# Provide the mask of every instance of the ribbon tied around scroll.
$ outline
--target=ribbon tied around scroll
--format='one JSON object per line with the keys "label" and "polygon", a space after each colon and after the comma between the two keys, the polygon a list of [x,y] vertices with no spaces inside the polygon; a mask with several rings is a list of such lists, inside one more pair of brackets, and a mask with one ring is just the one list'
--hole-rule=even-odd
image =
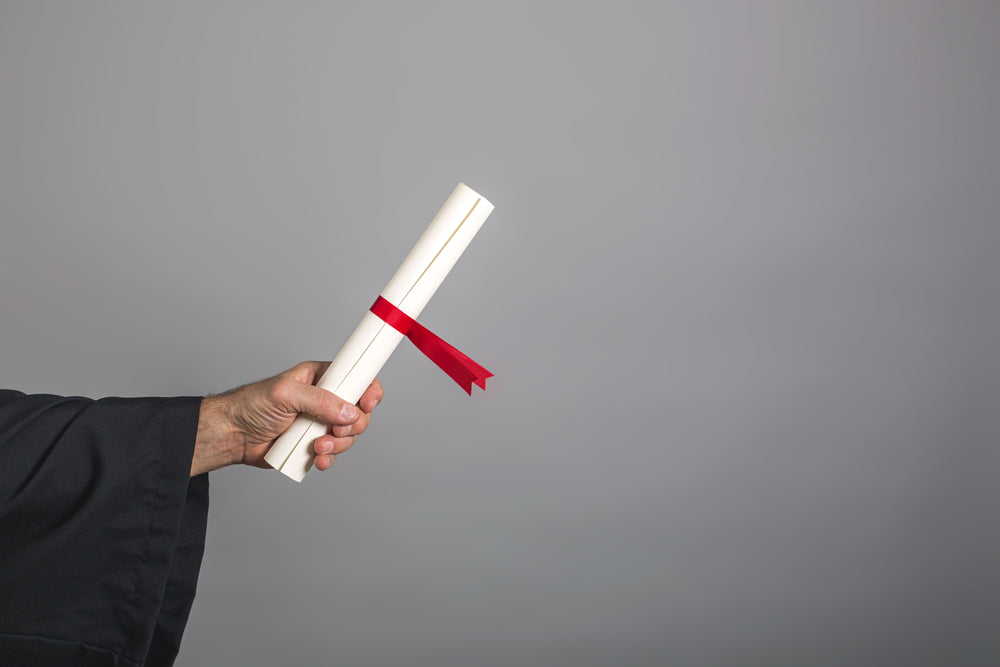
{"label": "ribbon tied around scroll", "polygon": [[473,383],[485,390],[485,380],[493,374],[419,323],[380,295],[371,307],[370,311],[405,336],[426,356],[447,374],[470,395]]}

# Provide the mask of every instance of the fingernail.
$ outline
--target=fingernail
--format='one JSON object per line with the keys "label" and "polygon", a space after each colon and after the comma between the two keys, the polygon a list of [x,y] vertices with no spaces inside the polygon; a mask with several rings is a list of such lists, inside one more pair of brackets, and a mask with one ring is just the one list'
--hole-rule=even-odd
{"label": "fingernail", "polygon": [[333,434],[338,437],[342,437],[348,435],[352,426],[346,425],[339,425],[333,427]]}
{"label": "fingernail", "polygon": [[354,405],[346,404],[341,408],[340,414],[341,418],[347,420],[355,419],[357,416],[357,409]]}
{"label": "fingernail", "polygon": [[373,409],[379,404],[380,400],[381,399],[374,399],[372,403],[372,409]]}
{"label": "fingernail", "polygon": [[332,445],[327,441],[323,441],[315,443],[315,449],[317,454],[325,454],[332,450]]}

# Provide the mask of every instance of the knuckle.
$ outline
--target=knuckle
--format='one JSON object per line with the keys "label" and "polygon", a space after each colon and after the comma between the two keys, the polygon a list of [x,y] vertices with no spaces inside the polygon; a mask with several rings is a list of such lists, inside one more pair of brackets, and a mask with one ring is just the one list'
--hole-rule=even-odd
{"label": "knuckle", "polygon": [[278,403],[286,405],[292,402],[296,382],[288,377],[281,376],[275,379],[271,387],[271,397]]}
{"label": "knuckle", "polygon": [[355,435],[359,435],[364,433],[370,421],[368,414],[363,414],[353,426],[352,431]]}

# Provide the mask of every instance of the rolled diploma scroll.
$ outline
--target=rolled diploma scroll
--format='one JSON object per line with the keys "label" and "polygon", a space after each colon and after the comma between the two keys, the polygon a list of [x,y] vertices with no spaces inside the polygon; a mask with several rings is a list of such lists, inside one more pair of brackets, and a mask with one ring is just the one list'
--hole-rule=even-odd
{"label": "rolled diploma scroll", "polygon": [[[381,293],[382,297],[411,317],[416,319],[494,208],[492,204],[461,182],[455,189]],[[376,376],[404,336],[373,313],[369,311],[316,385],[334,393],[348,403],[356,403]],[[294,480],[301,481],[312,465],[314,455],[312,444],[315,439],[327,432],[328,424],[300,414],[290,427],[275,442],[264,458],[270,465]]]}

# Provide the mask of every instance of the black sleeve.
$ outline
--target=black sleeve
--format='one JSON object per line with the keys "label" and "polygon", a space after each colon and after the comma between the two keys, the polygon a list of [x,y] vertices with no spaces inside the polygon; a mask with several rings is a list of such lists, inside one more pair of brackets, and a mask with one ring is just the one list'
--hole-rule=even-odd
{"label": "black sleeve", "polygon": [[208,504],[208,474],[189,479],[200,404],[199,397],[89,400],[0,390],[0,665],[172,665],[193,599],[204,546]]}

